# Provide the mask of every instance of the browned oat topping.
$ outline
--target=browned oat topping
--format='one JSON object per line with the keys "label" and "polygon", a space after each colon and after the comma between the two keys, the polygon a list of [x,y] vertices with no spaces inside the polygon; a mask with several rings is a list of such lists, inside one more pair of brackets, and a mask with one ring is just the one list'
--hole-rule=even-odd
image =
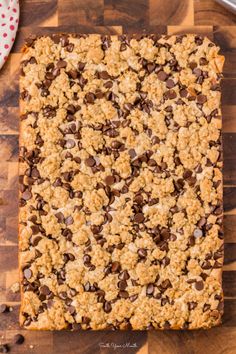
{"label": "browned oat topping", "polygon": [[221,282],[221,271],[223,255],[222,216],[222,167],[220,86],[223,58],[218,55],[219,48],[207,39],[196,35],[164,36],[151,35],[139,36],[55,35],[50,37],[32,38],[24,49],[20,82],[21,118],[20,143],[20,257],[22,298],[20,321],[27,329],[146,329],[157,328],[190,329],[213,326],[220,322],[223,300]]}

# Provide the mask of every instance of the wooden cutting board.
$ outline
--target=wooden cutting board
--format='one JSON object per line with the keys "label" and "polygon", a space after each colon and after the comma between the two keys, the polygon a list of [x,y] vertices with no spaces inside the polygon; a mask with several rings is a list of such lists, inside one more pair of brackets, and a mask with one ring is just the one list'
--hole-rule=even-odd
{"label": "wooden cutting board", "polygon": [[[15,333],[22,333],[26,339],[22,346],[12,346],[11,353],[77,354],[101,353],[178,354],[236,354],[236,182],[236,17],[211,0],[68,0],[22,0],[20,26],[16,42],[9,60],[0,73],[0,302],[7,303],[13,307],[12,313],[0,314],[0,343],[10,342]],[[225,260],[223,279],[225,298],[225,312],[222,326],[206,331],[189,331],[109,332],[33,332],[20,330],[18,324],[19,294],[11,293],[10,286],[18,280],[17,261],[17,196],[18,120],[18,69],[23,39],[31,34],[46,34],[56,32],[69,32],[115,34],[144,32],[150,33],[170,34],[195,32],[206,35],[218,44],[226,58],[222,88],[224,160]]]}

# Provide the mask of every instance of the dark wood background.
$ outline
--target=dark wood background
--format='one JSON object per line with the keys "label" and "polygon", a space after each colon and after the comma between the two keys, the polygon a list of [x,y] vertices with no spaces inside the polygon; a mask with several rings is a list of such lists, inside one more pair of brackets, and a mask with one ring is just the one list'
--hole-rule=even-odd
{"label": "dark wood background", "polygon": [[[10,342],[15,333],[22,333],[26,339],[24,345],[11,347],[11,353],[75,354],[106,353],[173,354],[236,354],[236,185],[236,17],[212,0],[41,0],[22,0],[20,24],[16,42],[8,61],[0,73],[0,303],[8,303],[14,310],[6,314],[0,314],[0,343]],[[222,86],[224,162],[225,258],[223,277],[223,283],[225,298],[225,312],[222,326],[206,331],[188,331],[110,332],[39,332],[19,330],[18,315],[20,296],[10,291],[10,286],[18,280],[17,261],[17,206],[18,110],[18,69],[20,58],[20,51],[24,38],[32,33],[43,34],[58,32],[100,33],[121,34],[142,31],[167,34],[195,32],[205,34],[219,44],[226,59]],[[110,347],[102,347],[102,343],[109,343]],[[114,344],[119,347],[113,349]]]}

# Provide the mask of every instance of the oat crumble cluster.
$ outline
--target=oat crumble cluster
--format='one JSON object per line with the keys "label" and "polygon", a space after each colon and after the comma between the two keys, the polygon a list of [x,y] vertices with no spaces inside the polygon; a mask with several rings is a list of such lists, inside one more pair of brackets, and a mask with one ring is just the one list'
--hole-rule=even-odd
{"label": "oat crumble cluster", "polygon": [[223,309],[223,298],[221,282],[223,255],[222,209],[222,152],[221,139],[220,80],[224,58],[218,54],[219,48],[206,38],[194,35],[164,36],[153,35],[115,36],[57,34],[28,40],[24,49],[20,80],[20,208],[19,225],[21,288],[22,296],[20,318],[20,324],[29,329],[185,329],[206,328],[219,324]]}

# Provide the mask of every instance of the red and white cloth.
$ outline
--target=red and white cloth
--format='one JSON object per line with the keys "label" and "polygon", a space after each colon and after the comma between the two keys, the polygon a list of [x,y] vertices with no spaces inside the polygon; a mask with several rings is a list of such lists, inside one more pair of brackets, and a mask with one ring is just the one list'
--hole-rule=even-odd
{"label": "red and white cloth", "polygon": [[0,69],[7,59],[10,51],[14,42],[18,26],[19,20],[19,0],[0,0]]}

